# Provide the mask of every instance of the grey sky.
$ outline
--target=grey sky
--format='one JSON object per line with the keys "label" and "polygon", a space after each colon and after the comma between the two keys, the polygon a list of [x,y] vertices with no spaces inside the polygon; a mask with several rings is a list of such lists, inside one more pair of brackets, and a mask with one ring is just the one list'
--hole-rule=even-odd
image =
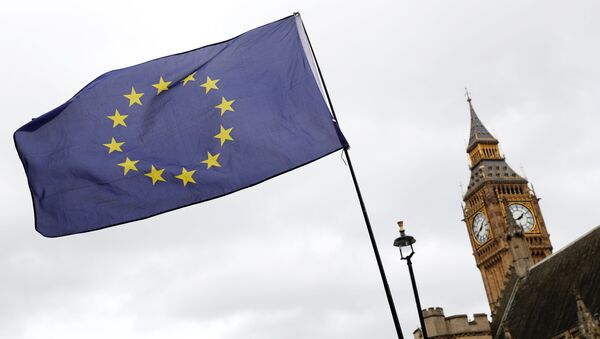
{"label": "grey sky", "polygon": [[460,181],[466,186],[468,173],[464,139],[468,138],[469,118],[463,87],[468,85],[476,109],[484,124],[498,137],[509,164],[534,184],[555,250],[562,247],[599,223],[600,179],[599,135],[600,51],[600,6],[597,2],[469,1],[370,1],[366,2],[264,1],[227,2],[83,1],[5,1],[0,4],[0,75],[0,97],[3,103],[0,145],[2,183],[0,231],[0,338],[125,338],[394,338],[394,329],[348,170],[338,153],[263,184],[226,197],[145,220],[97,232],[46,240],[33,229],[33,213],[25,176],[12,142],[12,133],[27,121],[56,107],[101,73],[229,38],[300,10],[319,59],[340,123],[352,147],[351,152],[398,309],[405,336],[409,339],[418,322],[406,267],[391,243],[397,235],[396,220],[404,219],[409,232],[417,238],[415,264],[423,306],[443,306],[447,314],[489,312],[480,276],[475,266],[460,209]]}

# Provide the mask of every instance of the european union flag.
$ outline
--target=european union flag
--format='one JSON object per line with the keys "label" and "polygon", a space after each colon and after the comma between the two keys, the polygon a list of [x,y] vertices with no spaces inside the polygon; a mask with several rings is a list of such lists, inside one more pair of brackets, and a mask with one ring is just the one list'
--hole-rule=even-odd
{"label": "european union flag", "polygon": [[250,31],[230,40],[106,73],[91,82],[66,103],[20,128],[14,134],[15,143],[27,175],[34,205],[36,230],[45,236],[54,237],[95,230],[139,219],[222,196],[253,185],[306,164],[348,146],[327,106],[299,16],[291,16]]}

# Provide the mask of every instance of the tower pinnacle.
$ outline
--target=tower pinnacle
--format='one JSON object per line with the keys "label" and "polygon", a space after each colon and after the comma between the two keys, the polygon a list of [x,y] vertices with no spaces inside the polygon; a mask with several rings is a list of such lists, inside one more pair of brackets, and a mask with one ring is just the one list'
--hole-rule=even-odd
{"label": "tower pinnacle", "polygon": [[505,208],[505,216],[507,225],[506,230],[506,237],[512,257],[512,264],[515,269],[515,273],[520,277],[524,277],[526,275],[528,270],[533,264],[530,253],[530,248],[525,236],[525,232],[522,226],[518,225],[510,209],[510,203],[507,199],[503,199],[503,203]]}
{"label": "tower pinnacle", "polygon": [[465,194],[464,198],[467,199],[481,187],[485,182],[494,183],[504,183],[527,184],[527,180],[521,177],[508,166],[499,148],[499,141],[494,137],[489,132],[479,119],[472,104],[472,99],[467,91],[468,102],[470,111],[471,122],[470,137],[467,152],[469,155],[471,174],[470,181]]}
{"label": "tower pinnacle", "polygon": [[486,128],[478,117],[472,104],[472,100],[470,96],[469,92],[467,92],[467,100],[469,104],[471,121],[471,125],[469,141],[467,151],[469,151],[473,148],[479,143],[488,144],[498,144],[498,140],[492,136],[492,135]]}

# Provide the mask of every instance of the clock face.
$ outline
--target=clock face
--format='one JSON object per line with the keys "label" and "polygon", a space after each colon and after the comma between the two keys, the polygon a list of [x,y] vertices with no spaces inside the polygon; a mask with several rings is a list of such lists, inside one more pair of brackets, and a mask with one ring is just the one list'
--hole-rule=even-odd
{"label": "clock face", "polygon": [[512,204],[508,207],[512,214],[512,216],[518,225],[522,227],[525,232],[528,232],[532,230],[535,224],[535,220],[533,214],[528,208],[523,205],[519,204]]}
{"label": "clock face", "polygon": [[482,244],[488,240],[489,236],[489,223],[487,219],[484,214],[480,212],[475,215],[472,225],[473,229],[473,233],[474,237],[478,243]]}

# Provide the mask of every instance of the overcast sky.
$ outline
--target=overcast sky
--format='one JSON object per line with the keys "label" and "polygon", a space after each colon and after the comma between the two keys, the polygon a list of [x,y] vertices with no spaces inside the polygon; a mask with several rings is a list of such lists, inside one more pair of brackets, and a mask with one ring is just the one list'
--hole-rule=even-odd
{"label": "overcast sky", "polygon": [[555,250],[561,248],[600,223],[599,103],[600,99],[600,4],[595,1],[338,1],[96,1],[3,1],[0,5],[0,96],[2,104],[0,177],[2,181],[0,229],[0,338],[28,339],[165,338],[329,338],[395,338],[394,328],[349,172],[338,153],[260,185],[223,198],[110,229],[50,240],[35,232],[32,207],[25,174],[12,142],[12,133],[23,124],[65,102],[92,79],[107,71],[227,39],[300,10],[318,58],[342,128],[352,147],[351,155],[368,208],[406,339],[419,323],[406,267],[392,243],[397,235],[396,220],[404,220],[409,233],[417,238],[414,261],[423,307],[443,306],[447,315],[489,312],[481,278],[474,261],[462,216],[460,183],[467,187],[469,174],[465,150],[470,121],[463,86],[468,86],[480,119],[499,140],[508,164],[534,184]]}

